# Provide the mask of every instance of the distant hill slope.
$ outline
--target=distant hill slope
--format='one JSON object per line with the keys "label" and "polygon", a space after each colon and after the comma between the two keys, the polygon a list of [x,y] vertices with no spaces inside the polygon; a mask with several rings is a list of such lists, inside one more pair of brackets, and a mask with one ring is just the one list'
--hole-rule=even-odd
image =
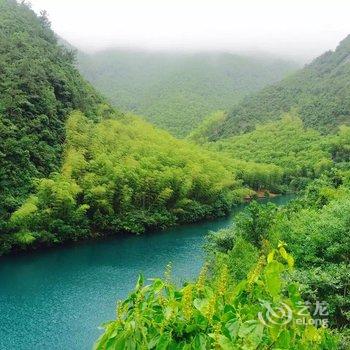
{"label": "distant hill slope", "polygon": [[226,53],[170,53],[117,50],[109,50],[90,55],[79,54],[79,67],[82,73],[93,85],[107,96],[114,105],[123,110],[132,111],[145,116],[147,120],[159,127],[166,129],[176,136],[184,137],[194,128],[209,114],[219,109],[229,109],[244,96],[281,79],[296,69],[297,64],[270,57],[255,57],[242,56]]}
{"label": "distant hill slope", "polygon": [[280,118],[282,114],[292,110],[300,116],[306,126],[314,128],[323,133],[334,132],[339,124],[350,124],[350,35],[342,41],[334,52],[329,51],[316,59],[304,68],[280,82],[268,87],[257,93],[247,97],[230,111],[225,119],[212,124],[206,130],[202,130],[202,137],[212,141],[218,139],[227,137],[235,134],[252,130],[256,124]]}
{"label": "distant hill slope", "polygon": [[58,169],[61,161],[62,145],[65,139],[65,123],[67,114],[74,109],[81,109],[89,116],[93,116],[95,110],[101,99],[95,91],[81,76],[74,65],[72,53],[57,44],[56,35],[50,30],[50,25],[45,16],[38,17],[26,4],[19,4],[13,0],[0,0],[0,232],[10,212],[16,208],[33,188],[33,179],[47,176]]}
{"label": "distant hill slope", "polygon": [[[233,158],[265,164],[273,164],[280,167],[284,172],[283,176],[285,183],[290,184],[293,189],[300,189],[309,179],[317,177],[324,171],[332,167],[333,163],[331,153],[331,149],[336,139],[334,135],[323,136],[316,130],[305,128],[300,118],[290,115],[286,115],[280,120],[268,123],[258,126],[254,131],[207,144],[208,147],[214,150],[229,154]],[[350,130],[346,129],[347,136]]]}

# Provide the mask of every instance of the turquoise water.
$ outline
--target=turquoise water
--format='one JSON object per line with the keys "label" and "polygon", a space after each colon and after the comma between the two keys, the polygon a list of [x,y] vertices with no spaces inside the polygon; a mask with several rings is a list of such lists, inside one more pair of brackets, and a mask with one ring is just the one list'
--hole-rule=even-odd
{"label": "turquoise water", "polygon": [[[124,298],[133,287],[138,274],[142,273],[147,277],[162,276],[167,263],[172,262],[174,277],[179,281],[192,278],[197,274],[203,261],[203,242],[208,231],[226,227],[234,221],[234,215],[243,207],[239,207],[229,217],[209,222],[182,226],[159,232],[137,236],[132,235],[91,242],[84,242],[79,244],[15,256],[0,258],[0,349],[17,350],[46,350],[57,349],[61,350],[90,349],[101,332],[98,328],[99,324],[114,318],[116,300]],[[277,204],[282,204],[290,200],[289,195],[272,199]]]}

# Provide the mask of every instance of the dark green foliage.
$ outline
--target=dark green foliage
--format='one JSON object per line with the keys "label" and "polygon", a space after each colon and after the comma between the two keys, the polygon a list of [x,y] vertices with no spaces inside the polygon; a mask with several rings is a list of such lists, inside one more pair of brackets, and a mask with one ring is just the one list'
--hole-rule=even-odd
{"label": "dark green foliage", "polygon": [[350,286],[350,265],[344,263],[338,264],[329,263],[315,267],[311,267],[307,269],[303,268],[296,270],[292,278],[301,285],[301,293],[306,300],[310,301],[312,305],[316,305],[316,302],[320,300],[327,303],[330,321],[330,325],[333,326],[344,327],[349,325],[349,321],[350,299],[348,290]]}
{"label": "dark green foliage", "polygon": [[223,229],[221,230],[220,231],[220,235],[216,234],[216,232],[213,232],[209,233],[205,247],[206,251],[210,253],[210,252],[215,251],[226,253],[231,250],[234,246],[237,237],[234,231],[230,229]]}
{"label": "dark green foliage", "polygon": [[226,229],[222,229],[217,232],[212,232],[208,235],[206,243],[204,248],[207,254],[207,259],[210,266],[216,265],[218,261],[227,265],[229,269],[232,279],[237,283],[243,279],[244,279],[259,257],[259,250],[256,245],[254,245],[242,237],[238,231],[239,226],[236,224]]}
{"label": "dark green foliage", "polygon": [[79,58],[79,67],[83,75],[97,88],[107,96],[114,106],[126,111],[131,111],[146,117],[148,121],[159,127],[166,129],[174,135],[183,137],[204,120],[207,115],[219,109],[229,109],[244,96],[248,93],[257,91],[268,84],[278,81],[296,68],[296,64],[269,57],[247,57],[226,53],[199,53],[195,54],[174,52],[142,52],[122,50],[108,50],[88,56],[81,54]]}
{"label": "dark green foliage", "polygon": [[349,275],[350,267],[350,192],[348,185],[341,185],[336,188],[329,182],[318,181],[317,185],[313,185],[310,190],[306,192],[306,197],[289,210],[290,219],[280,220],[279,228],[283,239],[288,243],[296,258],[296,264],[299,268],[294,278],[303,284],[305,297],[313,301],[317,298],[327,302],[329,306],[331,325],[341,327],[349,324],[350,318],[349,312],[350,306],[350,297],[349,293],[350,281]]}
{"label": "dark green foliage", "polygon": [[350,127],[342,126],[341,125],[338,138],[334,139],[331,150],[332,150],[332,158],[337,162],[350,162]]}
{"label": "dark green foliage", "polygon": [[278,119],[286,112],[294,111],[299,114],[306,127],[311,127],[323,133],[335,132],[340,124],[350,124],[350,59],[350,36],[342,41],[334,52],[329,51],[318,58],[297,73],[246,98],[229,112],[226,120],[205,133],[210,141],[228,137],[234,134],[253,130],[256,124]]}
{"label": "dark green foliage", "polygon": [[241,281],[249,272],[253,267],[259,257],[259,251],[257,247],[237,234],[231,227],[231,231],[236,237],[236,241],[232,249],[228,251],[226,256],[221,258],[224,262],[225,260],[229,268],[233,279],[237,282]]}
{"label": "dark green foliage", "polygon": [[251,243],[258,248],[262,247],[263,242],[269,238],[268,234],[271,228],[275,222],[275,219],[277,208],[274,204],[269,203],[265,205],[261,205],[255,201],[248,206],[248,208],[241,213],[237,215],[236,220],[236,233],[241,236],[247,241]]}
{"label": "dark green foliage", "polygon": [[24,4],[19,4],[11,0],[0,0],[0,7],[0,233],[5,227],[5,221],[9,218],[9,214],[22,202],[33,188],[33,178],[47,176],[53,171],[59,169],[61,158],[62,147],[65,137],[65,131],[64,127],[67,114],[74,108],[78,108],[84,111],[87,115],[92,116],[95,108],[101,99],[95,92],[82,78],[74,67],[73,54],[58,45],[55,35],[51,30],[49,22],[45,16],[38,17]]}

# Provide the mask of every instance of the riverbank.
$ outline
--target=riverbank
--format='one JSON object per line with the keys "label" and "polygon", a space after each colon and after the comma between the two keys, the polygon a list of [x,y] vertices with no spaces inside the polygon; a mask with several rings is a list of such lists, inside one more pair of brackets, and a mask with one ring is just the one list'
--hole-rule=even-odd
{"label": "riverbank", "polygon": [[251,194],[245,196],[244,198],[244,202],[249,202],[253,200],[259,199],[263,199],[274,198],[280,196],[282,196],[282,194],[278,193],[274,193],[270,191],[265,189],[261,189],[261,190],[254,191],[253,190]]}
{"label": "riverbank", "polygon": [[[131,236],[136,234],[124,231],[120,231],[116,232],[91,232],[89,235],[83,236],[78,239],[72,239],[54,242],[54,241],[35,242],[32,245],[24,244],[23,247],[18,246],[0,255],[0,260],[2,256],[17,256],[34,252],[48,251],[62,247],[78,246],[79,244],[83,244],[87,242],[102,241],[111,238],[121,238]],[[293,194],[284,195],[270,192],[266,190],[261,190],[259,191],[253,191],[254,193],[243,198],[241,203],[236,203],[227,215],[219,215],[215,217],[202,219],[195,222],[184,222],[163,227],[150,227],[144,232],[136,235],[147,235],[156,232],[160,233],[166,230],[187,225],[194,224],[194,225],[217,220],[221,218],[230,217],[231,213],[240,210],[241,206],[255,200],[263,201],[273,199],[277,197],[289,196]]]}

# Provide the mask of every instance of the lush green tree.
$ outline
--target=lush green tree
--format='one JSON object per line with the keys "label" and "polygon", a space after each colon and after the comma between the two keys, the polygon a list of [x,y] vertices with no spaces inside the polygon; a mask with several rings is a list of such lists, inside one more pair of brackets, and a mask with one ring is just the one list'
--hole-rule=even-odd
{"label": "lush green tree", "polygon": [[338,135],[338,137],[335,137],[332,144],[331,143],[332,149],[332,158],[338,162],[350,162],[350,127],[343,125],[342,127],[341,125]]}
{"label": "lush green tree", "polygon": [[276,215],[277,207],[273,204],[269,203],[266,205],[260,205],[258,202],[254,201],[241,213],[237,215],[236,220],[236,234],[243,237],[247,241],[251,243],[256,247],[261,248],[264,241],[270,238],[269,236],[269,232],[271,228],[274,224]]}
{"label": "lush green tree", "polygon": [[284,218],[280,223],[280,228],[283,238],[288,244],[296,259],[296,263],[299,268],[296,273],[295,278],[303,284],[305,296],[312,301],[319,300],[327,302],[329,308],[330,320],[333,326],[343,327],[349,324],[350,316],[348,311],[350,307],[349,284],[350,278],[350,261],[349,257],[350,245],[350,215],[350,192],[338,199],[332,199],[320,208],[314,208],[306,207],[301,209],[288,220]]}

